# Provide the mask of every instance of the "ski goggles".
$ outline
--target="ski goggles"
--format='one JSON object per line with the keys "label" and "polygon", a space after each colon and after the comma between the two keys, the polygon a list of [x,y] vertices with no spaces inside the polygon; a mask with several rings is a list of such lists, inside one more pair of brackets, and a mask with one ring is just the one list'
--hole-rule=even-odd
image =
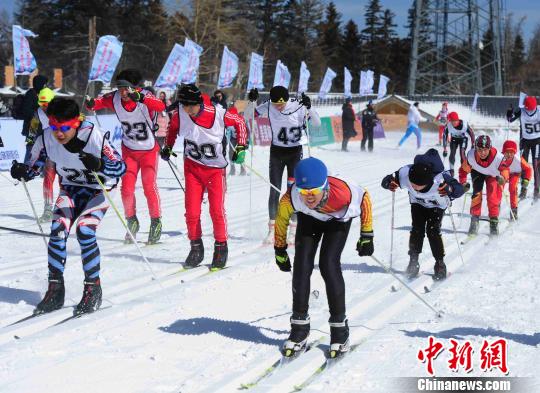
{"label": "ski goggles", "polygon": [[59,122],[56,120],[51,118],[49,121],[49,126],[52,131],[60,131],[64,133],[68,132],[71,128],[75,128],[75,129],[79,127],[81,122],[78,118],[73,119],[63,122]]}
{"label": "ski goggles", "polygon": [[314,195],[312,196],[318,195],[325,191],[327,188],[327,181],[325,181],[325,182],[322,186],[308,189],[298,187],[298,185],[296,188],[299,193],[300,194],[305,196]]}

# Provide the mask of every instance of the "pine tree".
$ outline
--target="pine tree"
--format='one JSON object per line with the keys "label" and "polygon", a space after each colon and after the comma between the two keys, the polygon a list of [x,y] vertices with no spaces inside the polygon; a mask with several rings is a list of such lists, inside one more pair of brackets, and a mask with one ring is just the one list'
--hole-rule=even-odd
{"label": "pine tree", "polygon": [[357,25],[353,20],[349,20],[345,26],[344,31],[341,49],[343,63],[350,71],[353,77],[351,90],[353,93],[358,92],[360,67],[361,53],[361,42]]}
{"label": "pine tree", "polygon": [[322,52],[326,60],[326,64],[321,64],[323,67],[321,74],[325,73],[326,67],[332,68],[337,74],[337,75],[333,82],[333,89],[337,86],[342,86],[343,82],[343,62],[340,56],[340,52],[334,49],[341,46],[341,14],[338,12],[334,3],[330,2],[326,8],[326,12],[325,19],[321,25],[321,42]]}
{"label": "pine tree", "polygon": [[376,72],[380,72],[380,45],[379,41],[382,24],[381,17],[381,6],[379,0],[372,0],[366,5],[365,20],[365,27],[361,32],[361,38],[363,46],[363,59],[362,63],[363,67],[368,67]]}

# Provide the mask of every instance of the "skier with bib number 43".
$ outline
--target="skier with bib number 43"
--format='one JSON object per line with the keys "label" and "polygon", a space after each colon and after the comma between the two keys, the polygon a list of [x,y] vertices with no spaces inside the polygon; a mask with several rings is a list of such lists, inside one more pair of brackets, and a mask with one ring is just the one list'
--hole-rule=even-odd
{"label": "skier with bib number 43", "polygon": [[[274,238],[275,223],[280,194],[274,187],[281,189],[283,171],[287,168],[287,186],[292,185],[295,165],[303,158],[303,150],[302,146],[306,141],[307,120],[311,120],[312,124],[318,127],[321,123],[319,116],[316,111],[312,109],[310,98],[302,92],[300,99],[289,98],[289,91],[284,86],[273,86],[270,91],[270,99],[255,108],[255,116],[265,117],[269,119],[272,136],[272,141],[270,149],[269,174],[270,183],[274,186],[270,190],[268,205],[269,211],[269,228],[264,243],[271,244]],[[289,230],[288,242],[293,245],[296,229],[296,219],[293,217]],[[259,96],[257,88],[249,91],[248,97],[251,102],[256,102]],[[245,113],[246,119],[251,117],[249,113]]]}
{"label": "skier with bib number 43", "polygon": [[415,156],[413,164],[404,166],[394,173],[386,176],[382,181],[381,186],[393,192],[400,188],[408,190],[411,205],[412,227],[409,240],[409,252],[410,260],[406,272],[408,279],[415,278],[419,272],[419,256],[422,252],[424,237],[426,233],[435,262],[433,280],[441,280],[446,278],[446,266],[444,262],[445,251],[441,233],[441,227],[444,211],[450,206],[450,200],[456,199],[462,196],[464,192],[463,186],[446,171],[438,152],[434,149],[430,149],[424,154]]}
{"label": "skier with bib number 43", "polygon": [[357,250],[360,256],[370,256],[374,252],[372,220],[372,205],[368,192],[361,187],[337,177],[329,176],[325,164],[313,157],[299,161],[294,171],[294,183],[281,198],[276,219],[275,239],[274,244],[276,263],[281,271],[291,271],[291,264],[287,251],[287,228],[294,212],[298,212],[298,226],[296,234],[293,276],[293,301],[290,336],[283,346],[283,354],[287,357],[293,357],[306,349],[310,328],[309,307],[310,279],[314,266],[314,261],[319,243],[321,244],[319,256],[319,269],[325,282],[330,312],[330,357],[337,357],[349,351],[349,331],[345,305],[345,286],[341,268],[341,255],[347,239],[353,218],[361,216],[361,231],[357,246]]}
{"label": "skier with bib number 43", "polygon": [[179,134],[184,137],[185,214],[191,249],[185,261],[185,268],[197,267],[204,260],[204,249],[200,219],[203,194],[207,189],[215,241],[211,270],[225,268],[228,254],[226,220],[224,202],[226,189],[227,141],[225,130],[229,125],[236,129],[237,144],[232,159],[235,164],[242,164],[245,158],[247,141],[247,129],[244,121],[239,115],[225,110],[220,105],[214,106],[208,96],[202,94],[198,87],[192,84],[182,85],[178,93],[179,106],[173,113],[170,120],[165,145],[161,151],[161,158],[168,161],[173,153],[172,149]]}
{"label": "skier with bib number 43", "polygon": [[[126,161],[127,171],[121,182],[121,195],[128,227],[135,238],[140,226],[136,213],[135,186],[139,171],[141,172],[142,183],[145,196],[147,201],[151,222],[147,244],[155,244],[160,240],[162,230],[160,200],[157,184],[157,175],[159,156],[159,146],[154,135],[158,127],[157,122],[157,112],[165,111],[165,104],[148,90],[137,87],[143,78],[138,70],[127,69],[120,72],[115,78],[118,89],[99,98],[86,97],[86,108],[96,111],[107,108],[113,110],[122,126],[122,158]],[[126,233],[125,242],[131,244],[131,238]]]}
{"label": "skier with bib number 43", "polygon": [[64,279],[64,270],[67,256],[66,243],[71,229],[76,222],[76,236],[80,246],[85,279],[82,299],[75,308],[74,314],[93,312],[101,306],[102,294],[100,279],[100,253],[96,237],[96,231],[109,206],[103,191],[94,175],[96,173],[109,192],[115,188],[121,176],[125,173],[126,167],[119,154],[102,133],[80,115],[77,103],[72,99],[56,98],[51,101],[47,110],[49,125],[37,139],[26,163],[14,163],[11,169],[12,177],[29,181],[38,174],[39,159],[43,151],[48,160],[52,161],[61,180],[60,192],[53,209],[53,215],[48,246],[48,289],[44,297],[34,311],[35,315],[54,311],[63,307],[65,294]]}

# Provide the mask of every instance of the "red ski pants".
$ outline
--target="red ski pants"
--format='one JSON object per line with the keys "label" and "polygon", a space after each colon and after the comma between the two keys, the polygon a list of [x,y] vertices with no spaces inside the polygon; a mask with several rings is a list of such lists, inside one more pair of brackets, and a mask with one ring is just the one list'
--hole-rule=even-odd
{"label": "red ski pants", "polygon": [[517,208],[518,206],[518,184],[522,175],[519,173],[511,173],[510,176],[509,182],[508,184],[510,196],[510,202],[511,208]]}
{"label": "red ski pants", "polygon": [[444,125],[439,125],[439,129],[438,140],[439,144],[442,144],[443,142],[443,133],[446,126]]}
{"label": "red ski pants", "polygon": [[53,192],[54,182],[56,175],[55,163],[47,158],[44,168],[43,189],[43,197],[45,206],[52,206],[54,197]]}
{"label": "red ski pants", "polygon": [[223,242],[227,241],[227,233],[226,216],[224,203],[226,188],[226,173],[224,168],[215,168],[202,165],[195,162],[187,158],[184,159],[185,192],[185,215],[188,232],[188,239],[193,240],[200,239],[202,235],[201,222],[200,218],[201,214],[201,206],[205,189],[207,189],[210,215],[213,223],[213,230],[215,241],[219,242]]}
{"label": "red ski pants", "polygon": [[498,217],[502,196],[503,187],[499,185],[496,178],[491,176],[487,176],[473,170],[471,173],[473,192],[470,211],[471,216],[481,216],[482,198],[482,193],[484,182],[486,183],[486,193],[489,217],[491,218]]}
{"label": "red ski pants", "polygon": [[135,185],[139,171],[141,172],[142,183],[145,196],[147,201],[149,212],[151,218],[157,218],[161,216],[159,192],[157,186],[157,175],[159,155],[159,147],[157,142],[152,150],[144,151],[131,150],[122,144],[122,157],[126,164],[127,169],[125,174],[122,178],[121,187],[121,195],[125,213],[125,217],[132,217],[136,215]]}

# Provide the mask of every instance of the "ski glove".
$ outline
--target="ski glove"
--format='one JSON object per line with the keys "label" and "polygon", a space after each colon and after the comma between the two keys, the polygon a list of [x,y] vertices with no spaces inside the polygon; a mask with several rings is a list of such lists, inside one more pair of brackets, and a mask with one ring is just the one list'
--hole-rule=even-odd
{"label": "ski glove", "polygon": [[387,189],[393,192],[399,187],[399,185],[393,175],[388,175],[384,178],[383,179],[381,185],[384,189]]}
{"label": "ski glove", "polygon": [[166,161],[169,161],[171,155],[176,157],[177,156],[176,153],[173,152],[172,147],[166,146],[165,146],[161,149],[160,154],[161,158]]}
{"label": "ski glove", "polygon": [[514,114],[513,108],[512,104],[507,111],[506,116],[508,121],[512,118]]}
{"label": "ski glove", "polygon": [[304,106],[309,110],[311,107],[311,100],[308,96],[303,93],[301,95],[301,99],[300,103]]}
{"label": "ski glove", "polygon": [[291,265],[289,257],[285,247],[281,248],[279,248],[275,247],[275,259],[276,263],[280,270],[286,272],[290,272],[291,270]]}
{"label": "ski glove", "polygon": [[527,179],[522,179],[521,181],[521,185],[523,188],[527,188],[529,183],[529,180]]}
{"label": "ski glove", "polygon": [[439,195],[445,197],[443,196],[447,196],[453,192],[453,187],[447,183],[445,182],[444,182],[439,185],[438,190]]}
{"label": "ski glove", "polygon": [[373,231],[369,231],[371,232],[361,232],[361,235],[359,240],[358,240],[356,249],[358,252],[359,256],[371,256],[374,252],[373,236]]}
{"label": "ski glove", "polygon": [[134,90],[130,90],[129,94],[128,92],[128,97],[133,101],[142,103],[144,100],[144,95],[139,92],[140,91]]}
{"label": "ski glove", "polygon": [[447,157],[448,155],[448,153],[446,149],[444,150],[442,155],[444,156],[442,157]]}
{"label": "ski glove", "polygon": [[237,164],[243,164],[245,159],[246,151],[246,146],[242,145],[237,145],[234,152],[232,157],[232,161]]}
{"label": "ski glove", "polygon": [[504,185],[506,181],[504,177],[500,176],[496,176],[497,182],[500,186],[504,186]]}
{"label": "ski glove", "polygon": [[80,152],[79,153],[79,158],[83,164],[88,170],[97,172],[98,170],[104,166],[103,164],[103,160],[99,157],[97,157],[91,154],[82,151]]}
{"label": "ski glove", "polygon": [[259,96],[258,89],[254,88],[249,91],[248,96],[249,101],[254,102],[256,102],[257,101]]}
{"label": "ski glove", "polygon": [[20,181],[21,180],[28,181],[32,179],[34,177],[28,172],[30,172],[30,168],[28,165],[14,161],[11,168],[10,172],[12,177],[13,178]]}
{"label": "ski glove", "polygon": [[91,97],[88,95],[86,95],[85,98],[85,106],[90,109],[92,109],[95,105],[95,99]]}

